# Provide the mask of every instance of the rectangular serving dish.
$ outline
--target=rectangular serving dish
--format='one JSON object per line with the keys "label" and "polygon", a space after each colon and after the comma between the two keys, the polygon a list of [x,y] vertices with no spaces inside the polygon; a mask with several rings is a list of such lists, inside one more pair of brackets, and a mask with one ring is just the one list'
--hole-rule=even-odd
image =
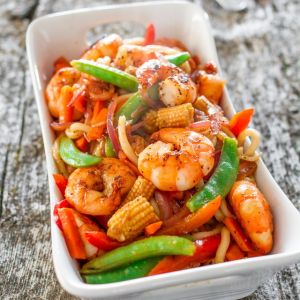
{"label": "rectangular serving dish", "polygon": [[[300,239],[296,239],[300,225],[300,216],[298,212],[276,183],[261,160],[256,175],[258,186],[270,203],[273,213],[275,226],[274,247],[271,255],[213,265],[118,283],[99,285],[90,285],[83,283],[78,270],[77,262],[70,257],[62,235],[55,224],[52,214],[51,219],[52,248],[54,265],[57,277],[63,288],[71,294],[87,299],[154,299],[158,297],[165,299],[236,299],[250,294],[265,280],[282,267],[300,260]],[[148,2],[75,10],[46,16],[38,19],[30,24],[27,34],[26,41],[29,63],[40,120],[46,155],[51,205],[51,213],[54,205],[61,197],[51,175],[57,171],[51,153],[51,147],[54,140],[54,135],[49,126],[51,119],[44,96],[44,89],[52,73],[54,60],[63,55],[69,59],[78,58],[87,45],[86,40],[86,33],[92,28],[101,24],[122,21],[131,21],[143,24],[153,22],[157,29],[158,36],[176,38],[184,42],[192,52],[198,55],[202,61],[213,61],[218,64],[217,54],[207,14],[203,10],[200,6],[184,1],[162,1],[158,2]],[[234,109],[228,95],[226,89],[221,104],[227,116],[231,117],[234,113]]]}

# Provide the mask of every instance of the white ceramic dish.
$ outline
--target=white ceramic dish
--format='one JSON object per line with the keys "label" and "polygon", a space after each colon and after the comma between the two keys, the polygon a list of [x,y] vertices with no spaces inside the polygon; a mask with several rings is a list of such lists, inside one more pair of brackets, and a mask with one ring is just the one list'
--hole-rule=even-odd
{"label": "white ceramic dish", "polygon": [[[298,212],[278,186],[262,162],[260,162],[256,176],[259,187],[269,201],[273,211],[275,227],[275,244],[272,254],[266,256],[208,266],[124,282],[104,285],[88,285],[82,281],[78,271],[77,264],[69,255],[63,238],[51,215],[52,250],[55,269],[59,282],[65,290],[72,294],[83,298],[148,299],[154,299],[158,297],[165,299],[236,299],[250,294],[265,280],[282,267],[300,260],[300,241],[297,237],[300,226],[300,216]],[[51,120],[44,97],[44,88],[52,72],[53,61],[62,55],[69,59],[77,58],[86,46],[86,32],[93,27],[101,24],[119,21],[134,21],[145,25],[151,21],[156,25],[158,36],[164,36],[177,38],[183,41],[193,53],[197,54],[204,61],[217,61],[217,56],[207,14],[198,6],[187,2],[162,2],[148,2],[77,10],[45,16],[34,21],[29,27],[26,39],[29,62],[40,119],[46,154],[51,204],[51,212],[55,203],[61,197],[53,181],[51,174],[56,171],[55,165],[51,155],[51,146],[53,142],[54,136],[49,126]],[[234,111],[228,95],[227,90],[222,101],[222,105],[228,117],[232,116]]]}

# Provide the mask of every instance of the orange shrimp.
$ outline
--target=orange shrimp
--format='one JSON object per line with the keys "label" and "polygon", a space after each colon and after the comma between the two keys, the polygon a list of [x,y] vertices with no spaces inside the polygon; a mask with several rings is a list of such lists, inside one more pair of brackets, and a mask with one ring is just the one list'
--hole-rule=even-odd
{"label": "orange shrimp", "polygon": [[165,128],[155,133],[152,137],[159,140],[145,148],[139,155],[138,162],[138,168],[142,175],[153,183],[158,189],[165,191],[182,191],[190,189],[195,186],[206,175],[210,172],[214,165],[214,147],[210,140],[199,133],[181,128]]}
{"label": "orange shrimp", "polygon": [[272,249],[273,243],[273,238],[272,234],[273,230],[272,214],[269,205],[267,201],[254,183],[246,180],[236,181],[233,186],[229,195],[229,201],[239,221],[256,248],[261,252],[265,254],[269,253]]}
{"label": "orange shrimp", "polygon": [[101,164],[92,167],[76,169],[69,177],[65,193],[66,198],[69,203],[76,208],[76,210],[82,213],[96,216],[101,215],[111,215],[118,207],[121,201],[121,197],[129,191],[137,178],[130,168],[119,160],[114,158],[104,158]]}
{"label": "orange shrimp", "polygon": [[166,61],[158,59],[151,59],[143,64],[140,68],[137,69],[137,78],[139,82],[139,90],[144,100],[151,104],[152,101],[148,94],[148,89],[155,84],[159,82],[159,92],[160,100],[167,106],[174,106],[194,101],[197,95],[196,86],[190,78],[189,75],[185,74],[180,68]]}
{"label": "orange shrimp", "polygon": [[111,34],[101,39],[94,44],[83,54],[82,58],[85,59],[92,60],[96,60],[99,58],[107,56],[111,58],[115,57],[119,48],[122,44],[123,43],[122,39],[119,35],[115,34]]}

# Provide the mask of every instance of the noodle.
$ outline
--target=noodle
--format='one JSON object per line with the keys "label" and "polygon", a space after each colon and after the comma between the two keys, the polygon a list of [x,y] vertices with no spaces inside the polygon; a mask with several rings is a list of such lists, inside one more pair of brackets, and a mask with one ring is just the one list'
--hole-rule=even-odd
{"label": "noodle", "polygon": [[232,215],[227,206],[227,203],[225,199],[222,199],[221,206],[221,208],[220,208],[222,212],[225,217],[232,217]]}
{"label": "noodle", "polygon": [[79,122],[74,122],[76,123],[72,123],[70,127],[65,130],[66,135],[71,139],[75,139],[80,138],[83,134],[88,132],[90,130],[90,126],[87,125]]}
{"label": "noodle", "polygon": [[[246,156],[254,156],[255,152],[258,147],[260,143],[260,136],[259,132],[253,129],[246,129],[240,133],[238,137],[238,144],[239,146],[243,146],[243,154]],[[250,140],[250,145],[246,145],[248,146],[246,148],[245,145],[246,140],[249,136]]]}
{"label": "noodle", "polygon": [[225,217],[222,211],[220,210],[222,209],[220,209],[216,212],[215,217],[217,220],[217,221],[222,222],[223,221]]}
{"label": "noodle", "polygon": [[125,154],[129,159],[132,162],[136,165],[137,165],[138,159],[128,140],[126,133],[126,120],[125,116],[120,116],[118,122],[118,132],[120,144],[122,149]]}
{"label": "noodle", "polygon": [[226,253],[228,249],[230,242],[230,233],[228,229],[224,226],[221,231],[221,241],[217,250],[216,255],[214,261],[216,263],[220,263],[224,262]]}
{"label": "noodle", "polygon": [[52,149],[52,155],[56,164],[57,167],[60,173],[67,177],[69,176],[69,172],[67,170],[66,165],[62,159],[61,158],[59,152],[59,145],[61,136],[58,136],[53,144]]}
{"label": "noodle", "polygon": [[222,226],[218,225],[217,227],[210,231],[206,231],[194,233],[192,235],[195,240],[200,240],[217,234],[221,232]]}

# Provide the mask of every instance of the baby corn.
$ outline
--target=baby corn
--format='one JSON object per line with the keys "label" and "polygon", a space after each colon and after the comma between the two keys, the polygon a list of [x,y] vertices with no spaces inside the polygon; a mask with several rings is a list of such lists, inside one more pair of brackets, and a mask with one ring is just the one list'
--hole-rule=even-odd
{"label": "baby corn", "polygon": [[136,180],[133,186],[129,192],[127,196],[123,202],[123,204],[125,204],[135,199],[136,197],[141,196],[149,200],[153,194],[155,187],[152,183],[152,182],[148,180],[141,176],[139,176]]}
{"label": "baby corn", "polygon": [[151,133],[152,133],[158,130],[157,123],[157,111],[153,110],[149,110],[145,115],[143,119],[144,128],[146,132]]}
{"label": "baby corn", "polygon": [[194,109],[191,103],[188,103],[184,104],[173,107],[162,108],[158,110],[156,123],[159,129],[163,128],[174,127],[185,127],[189,125],[189,124],[193,122],[194,110]]}
{"label": "baby corn", "polygon": [[153,208],[150,204],[145,197],[140,196],[127,203],[119,209],[117,211],[110,219],[108,222],[108,228],[107,235],[112,238],[121,242],[132,239],[138,236],[143,230],[146,226],[159,220],[159,219],[155,213]]}

